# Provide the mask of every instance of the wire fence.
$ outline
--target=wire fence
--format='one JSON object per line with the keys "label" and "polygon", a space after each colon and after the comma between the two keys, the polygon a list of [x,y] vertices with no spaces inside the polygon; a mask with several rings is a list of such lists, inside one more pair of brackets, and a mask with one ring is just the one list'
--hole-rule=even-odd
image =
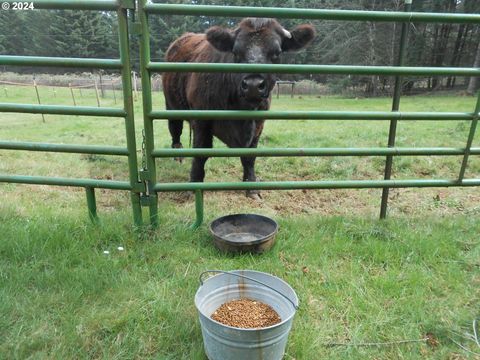
{"label": "wire fence", "polygon": [[[48,98],[56,98],[59,91],[67,90],[70,94],[73,106],[77,106],[77,99],[90,96],[93,91],[95,95],[97,107],[102,107],[102,100],[106,99],[113,100],[115,104],[122,99],[122,79],[118,77],[93,76],[93,74],[88,74],[84,77],[72,76],[68,74],[59,76],[52,76],[48,74],[43,74],[31,77],[29,80],[27,75],[11,73],[4,73],[0,78],[0,97],[4,97],[6,101],[14,96],[12,87],[25,87],[34,89],[36,94],[37,103],[40,105],[45,102],[41,99],[46,96],[44,91],[42,97],[38,88],[50,89],[52,91],[47,93]],[[136,73],[132,72],[132,81],[134,81],[134,100],[138,100],[138,87],[136,83],[139,79]]]}

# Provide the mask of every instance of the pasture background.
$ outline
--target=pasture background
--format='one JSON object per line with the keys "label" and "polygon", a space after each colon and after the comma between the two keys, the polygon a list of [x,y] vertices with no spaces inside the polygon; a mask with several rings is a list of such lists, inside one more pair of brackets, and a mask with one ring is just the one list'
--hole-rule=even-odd
{"label": "pasture background", "polygon": [[[380,190],[263,191],[264,203],[255,203],[235,192],[206,193],[207,214],[227,211],[233,203],[238,209],[247,210],[254,206],[272,215],[307,213],[342,215],[358,212],[363,216],[375,217],[379,211]],[[123,119],[113,118],[46,115],[46,124],[42,123],[41,114],[3,114],[0,124],[1,138],[8,140],[87,144],[126,145]],[[267,121],[259,146],[268,147],[382,147],[387,144],[389,121],[290,121]],[[125,157],[8,151],[1,151],[0,171],[10,174],[81,177],[122,180],[128,179]],[[257,176],[262,180],[290,180],[383,179],[385,157],[294,157],[288,158],[257,158]],[[446,213],[479,212],[480,196],[476,188],[438,188],[434,189],[392,189],[389,205],[391,215],[402,213],[409,215],[428,213],[433,216]],[[405,121],[398,124],[397,145],[417,147],[441,146],[464,147],[470,125],[468,121]],[[357,110],[390,111],[391,98],[343,98],[335,96],[310,97],[306,96],[282,96],[279,100],[274,97],[272,110]],[[455,178],[460,168],[461,156],[437,157],[404,156],[394,158],[393,179],[420,178]],[[402,98],[401,111],[473,111],[476,98],[469,96],[461,96],[451,92],[433,96],[415,96]],[[236,181],[242,178],[240,159],[212,158],[206,163],[206,181]],[[71,206],[70,201],[84,202],[83,189],[71,188],[60,191],[53,187],[41,187],[24,185],[19,189],[27,188],[44,195],[44,202],[54,197],[55,206]],[[158,159],[157,164],[158,181],[189,181],[190,158],[180,164],[170,159]],[[57,96],[53,97],[52,87],[38,87],[43,104],[72,104],[69,88],[56,88]],[[99,190],[98,200],[107,210],[121,205],[128,206],[129,196],[125,193]],[[172,203],[183,215],[193,209],[189,198],[182,193],[160,193],[160,203]],[[36,103],[35,89],[7,86],[9,97],[3,101]],[[165,120],[155,121],[155,147],[170,147],[171,141]],[[134,103],[136,115],[137,149],[141,148],[141,130],[143,125],[141,97]],[[75,90],[77,105],[96,106],[95,91],[83,89],[83,97]],[[17,201],[18,205],[32,200],[29,192],[17,191],[17,186],[7,184],[7,190]],[[465,177],[472,178],[480,175],[480,156],[471,156]],[[122,101],[117,91],[117,105],[111,95],[102,100],[102,106],[122,107]],[[155,109],[164,109],[163,93],[158,92],[153,97]],[[189,142],[189,128],[185,123],[182,138],[185,147]],[[480,146],[478,134],[472,146]],[[220,141],[215,140],[214,147],[224,146]]]}
{"label": "pasture background", "polygon": [[[1,184],[0,228],[0,358],[129,358],[204,359],[193,299],[199,273],[206,269],[251,268],[281,276],[295,288],[302,302],[288,346],[286,359],[342,358],[363,359],[464,359],[476,357],[457,347],[453,340],[475,350],[465,335],[478,312],[480,276],[479,271],[480,196],[478,188],[399,189],[391,190],[389,220],[377,221],[381,190],[265,191],[261,203],[246,198],[242,192],[205,193],[205,223],[225,213],[248,211],[274,216],[282,226],[275,249],[261,256],[224,256],[212,248],[206,224],[196,232],[187,229],[194,216],[193,200],[184,193],[159,194],[160,228],[156,231],[133,232],[128,193],[96,190],[101,226],[89,224],[83,189]],[[40,115],[2,114],[0,121],[0,139],[62,143],[125,145],[123,119],[46,115],[44,124]],[[283,121],[267,121],[259,147],[354,147],[385,146],[388,134],[388,121]],[[7,151],[0,151],[0,173],[127,180],[127,162],[122,157]],[[298,158],[257,158],[257,174],[262,180],[383,179],[384,157]],[[397,146],[465,146],[469,122],[415,122],[399,122]],[[273,110],[390,110],[391,98],[285,97],[273,101]],[[397,157],[394,162],[394,178],[455,178],[460,167],[461,157]],[[430,96],[402,97],[401,111],[473,111],[475,98],[452,93]],[[242,179],[240,160],[219,158],[207,161],[206,181],[233,181]],[[170,159],[157,160],[158,181],[188,181],[190,159],[179,164]],[[384,341],[422,338],[431,333],[435,341],[385,347],[327,347],[325,343]],[[72,105],[69,89],[58,90],[56,99],[49,88],[39,88],[43,103]],[[35,90],[8,86],[8,98],[1,101],[35,103]],[[165,121],[156,121],[156,147],[169,147],[170,141]],[[140,98],[135,102],[137,142],[140,149],[142,121]],[[480,158],[472,156],[465,177],[479,177]],[[84,91],[76,104],[96,106],[94,91]],[[154,108],[163,108],[162,93],[154,94]],[[184,126],[183,144],[188,147],[188,125]],[[102,106],[115,106],[112,99],[104,99]],[[125,246],[125,252],[115,251],[117,246]],[[473,146],[480,146],[477,134]],[[103,255],[103,250],[110,250],[110,256]]]}

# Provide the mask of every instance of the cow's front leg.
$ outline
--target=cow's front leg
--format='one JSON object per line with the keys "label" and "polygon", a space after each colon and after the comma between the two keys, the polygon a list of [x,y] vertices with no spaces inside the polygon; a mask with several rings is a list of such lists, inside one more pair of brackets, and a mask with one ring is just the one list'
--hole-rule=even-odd
{"label": "cow's front leg", "polygon": [[[255,172],[255,163],[256,157],[241,157],[241,160],[243,168],[243,181],[256,182],[257,180]],[[257,148],[258,143],[264,126],[264,122],[265,121],[261,120],[256,122],[255,131],[255,135],[249,147],[252,148]],[[246,196],[256,200],[260,200],[262,198],[259,190],[246,190]]]}
{"label": "cow's front leg", "polygon": [[[257,181],[255,173],[255,167],[254,169],[256,157],[241,157],[241,160],[243,168],[243,181],[248,182],[255,182]],[[250,189],[246,191],[246,196],[251,198],[257,200],[261,199],[260,191],[258,190],[250,190]]]}
{"label": "cow's front leg", "polygon": [[[193,142],[193,148],[212,148],[213,144],[213,137],[211,127],[209,121],[196,121],[192,124],[194,137]],[[203,182],[205,175],[205,164],[209,157],[195,157],[193,159],[190,176],[190,182]]]}

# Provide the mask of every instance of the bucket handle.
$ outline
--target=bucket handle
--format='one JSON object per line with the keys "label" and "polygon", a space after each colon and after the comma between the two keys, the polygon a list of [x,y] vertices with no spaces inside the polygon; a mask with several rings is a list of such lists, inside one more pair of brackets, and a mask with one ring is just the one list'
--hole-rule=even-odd
{"label": "bucket handle", "polygon": [[203,275],[207,273],[218,273],[231,275],[246,279],[262,285],[274,291],[286,299],[292,304],[296,311],[300,307],[292,300],[287,296],[281,292],[274,288],[260,281],[247,276],[227,271],[219,270],[206,270],[200,274],[199,279],[201,286],[204,284]]}

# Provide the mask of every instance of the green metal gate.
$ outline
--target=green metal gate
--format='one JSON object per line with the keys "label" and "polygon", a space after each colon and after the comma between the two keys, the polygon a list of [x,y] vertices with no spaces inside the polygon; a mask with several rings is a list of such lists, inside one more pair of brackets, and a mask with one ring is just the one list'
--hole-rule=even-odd
{"label": "green metal gate", "polygon": [[[480,68],[466,68],[404,67],[408,30],[411,22],[463,23],[480,24],[480,14],[411,13],[411,0],[405,0],[404,12],[395,12],[236,7],[148,3],[144,0],[138,0],[136,12],[135,33],[140,36],[140,50],[143,99],[145,142],[144,154],[146,162],[140,171],[137,164],[130,67],[129,33],[126,10],[135,8],[134,0],[36,0],[35,7],[39,9],[73,9],[107,11],[116,11],[118,16],[120,59],[89,59],[11,56],[0,56],[0,65],[76,67],[115,69],[121,70],[124,100],[124,109],[16,104],[0,103],[0,112],[36,113],[115,117],[124,118],[127,142],[127,147],[72,145],[0,141],[0,149],[98,154],[128,156],[129,181],[113,181],[89,179],[56,178],[14,175],[0,175],[0,182],[71,186],[78,186],[86,189],[88,207],[91,218],[96,218],[95,187],[130,191],[135,225],[142,224],[141,206],[148,206],[152,225],[158,225],[158,192],[195,190],[196,211],[197,217],[194,226],[199,226],[203,219],[203,190],[239,190],[377,188],[383,188],[380,215],[383,219],[386,215],[389,188],[420,187],[480,186],[480,178],[465,179],[464,175],[470,155],[480,155],[480,148],[472,147],[480,110],[480,92],[474,111],[460,112],[399,112],[402,76],[435,75],[480,76]],[[297,18],[348,21],[363,21],[402,22],[399,56],[396,66],[313,65],[221,64],[187,63],[160,63],[150,61],[148,16],[163,15]],[[395,85],[391,112],[353,111],[165,111],[152,109],[151,73],[168,72],[266,72],[279,73],[383,75],[395,76]],[[159,149],[154,146],[153,121],[157,119],[193,119],[250,119],[305,120],[351,120],[390,121],[390,129],[386,147],[374,148],[326,148],[194,149]],[[386,156],[384,180],[296,181],[195,183],[158,183],[156,177],[156,159],[176,156],[191,157],[202,156],[215,157],[263,156]],[[428,148],[395,147],[396,128],[398,121],[424,120],[436,121],[453,120],[469,120],[471,124],[465,147],[459,148],[434,147]],[[413,156],[450,155],[464,156],[457,177],[450,179],[421,179],[391,180],[393,157],[403,155]]]}
{"label": "green metal gate", "polygon": [[[411,0],[406,0],[404,12],[394,12],[273,8],[263,8],[228,6],[214,6],[148,3],[144,0],[140,0],[138,9],[139,19],[138,27],[141,34],[141,65],[144,100],[144,124],[146,136],[146,151],[148,171],[145,176],[150,196],[150,213],[153,224],[157,223],[157,192],[195,190],[197,218],[194,227],[199,226],[203,218],[203,201],[202,192],[206,190],[230,190],[317,189],[364,188],[383,188],[380,215],[383,219],[386,215],[389,188],[420,187],[480,186],[480,178],[465,179],[464,176],[470,154],[480,154],[480,149],[472,147],[480,109],[480,92],[474,110],[470,112],[399,112],[402,75],[439,75],[480,76],[480,68],[470,68],[403,67],[406,52],[408,29],[411,22],[468,23],[480,24],[480,14],[411,13]],[[148,15],[163,15],[251,17],[262,17],[360,21],[402,22],[400,49],[396,66],[305,65],[249,64],[164,63],[150,61]],[[198,111],[152,110],[150,78],[154,72],[236,72],[267,73],[387,75],[395,76],[395,85],[391,112],[350,111]],[[245,118],[287,120],[349,120],[390,121],[390,129],[386,148],[267,148],[253,149],[249,148],[211,149],[158,149],[154,148],[153,120],[158,119],[241,119]],[[258,156],[386,156],[384,180],[301,181],[239,182],[193,183],[157,183],[155,158],[176,157],[193,157],[197,156],[219,157]],[[440,121],[447,120],[471,120],[471,125],[465,148],[417,148],[395,147],[396,128],[399,121],[422,120]],[[393,157],[402,155],[464,155],[455,179],[431,179],[391,180]]]}
{"label": "green metal gate", "polygon": [[143,184],[139,181],[136,148],[132,94],[130,54],[127,9],[134,9],[134,0],[84,0],[80,1],[64,0],[44,0],[34,2],[35,9],[59,9],[80,10],[113,11],[117,12],[119,36],[119,59],[61,58],[49,57],[11,56],[0,56],[0,65],[61,67],[70,68],[83,68],[116,69],[121,71],[124,103],[122,109],[101,107],[103,108],[76,106],[36,105],[25,104],[0,103],[0,112],[53,114],[93,116],[124,118],[125,124],[127,147],[79,145],[0,141],[0,149],[72,153],[95,154],[124,156],[128,157],[129,175],[129,181],[120,181],[33,176],[7,175],[0,174],[0,182],[85,187],[89,214],[93,221],[97,218],[95,192],[96,188],[127,190],[131,192],[131,198],[134,221],[137,226],[142,225],[142,216],[140,202],[140,195],[144,188]]}

